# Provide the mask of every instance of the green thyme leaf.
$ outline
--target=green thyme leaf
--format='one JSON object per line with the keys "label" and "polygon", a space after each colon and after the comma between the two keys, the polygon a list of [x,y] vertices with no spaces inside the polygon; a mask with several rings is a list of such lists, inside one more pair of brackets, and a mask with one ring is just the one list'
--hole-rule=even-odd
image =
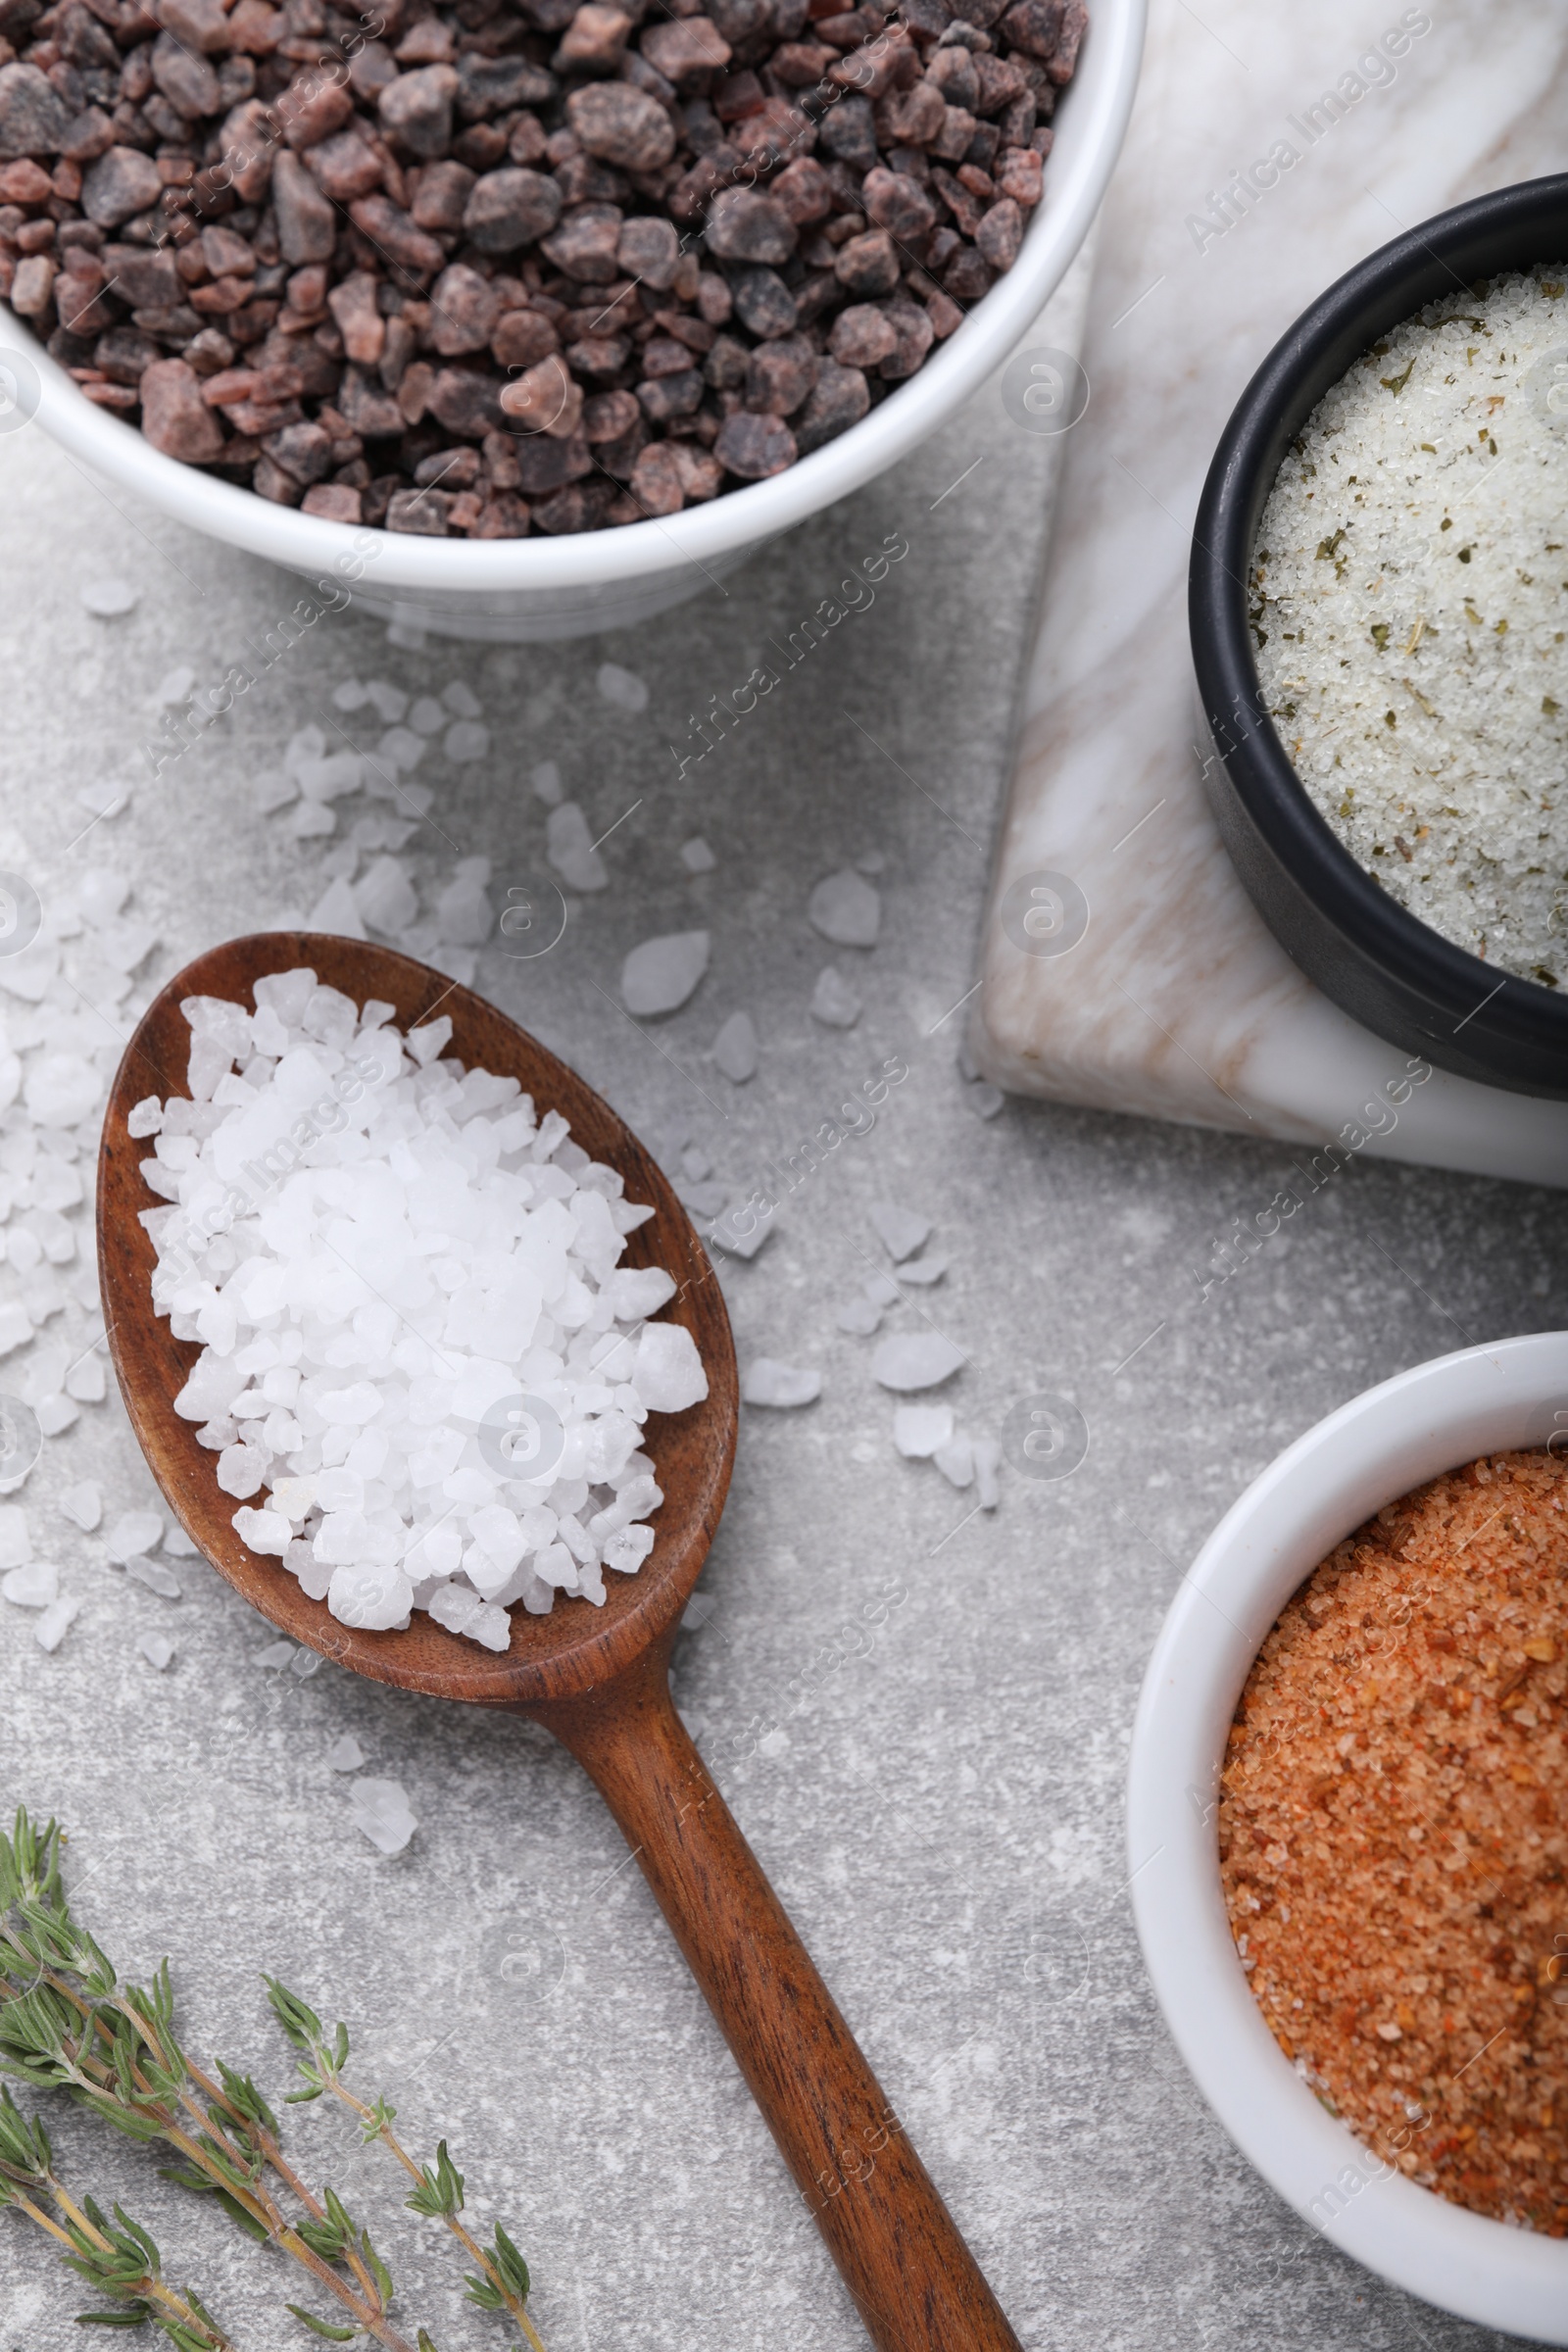
{"label": "green thyme leaf", "polygon": [[343,2342],[353,2340],[362,2331],[356,2328],[341,2328],[324,2322],[297,2304],[289,2303],[285,2308],[317,2336],[332,2341]]}
{"label": "green thyme leaf", "polygon": [[526,2300],[530,2287],[530,2278],[527,2264],[518,2250],[498,2223],[494,2232],[495,2239],[494,2258],[496,2265],[510,2290],[520,2299]]}

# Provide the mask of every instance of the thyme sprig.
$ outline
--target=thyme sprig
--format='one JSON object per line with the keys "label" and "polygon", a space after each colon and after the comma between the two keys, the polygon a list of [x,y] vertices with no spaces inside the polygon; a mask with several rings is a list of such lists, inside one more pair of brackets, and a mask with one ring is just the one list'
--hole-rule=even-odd
{"label": "thyme sprig", "polygon": [[[89,2195],[76,2202],[65,2188],[56,2171],[51,2143],[40,2118],[24,2119],[7,2087],[0,2086],[0,2206],[21,2211],[63,2248],[61,2260],[88,2280],[112,2308],[79,2315],[80,2324],[135,2328],[150,2320],[180,2352],[235,2352],[229,2339],[191,2290],[182,2295],[163,2282],[160,2251],[151,2236],[117,2204],[112,2224]],[[60,2218],[56,2221],[44,2207],[52,2206]]]}
{"label": "thyme sprig", "polygon": [[[215,2196],[239,2226],[276,2245],[336,2300],[351,2324],[333,2339],[368,2333],[389,2352],[413,2352],[388,2316],[392,2279],[368,2239],[330,2191],[318,2201],[281,2155],[275,2118],[249,2077],[220,2064],[217,2082],[187,2057],[175,2035],[172,1991],[167,1961],[147,1987],[121,1985],[109,1957],[72,1916],[59,1878],[60,1832],[53,1821],[40,1831],[20,1811],[10,1839],[0,1835],[0,2069],[37,2087],[62,2089],[132,2140],[166,2142],[181,2160],[170,2177]],[[66,2226],[86,2235],[68,2258],[94,2263],[116,2278],[128,2278],[132,2246],[145,2256],[141,2277],[156,2281],[155,2248],[122,2219],[124,2243],[84,2209]],[[270,2174],[303,2209],[304,2220],[292,2221],[268,2182]],[[326,2325],[291,2306],[318,2333]],[[214,2338],[196,2336],[194,2352],[208,2352]]]}
{"label": "thyme sprig", "polygon": [[467,2299],[481,2309],[504,2311],[518,2323],[533,2352],[545,2351],[525,2309],[530,2283],[526,2261],[499,2224],[494,2225],[494,2245],[488,2253],[460,2218],[465,2203],[464,2179],[451,2160],[446,2140],[439,2142],[435,2166],[419,2166],[392,2132],[397,2111],[380,2095],[368,2106],[341,2080],[351,2052],[347,2027],[340,2021],[329,2037],[315,2010],[271,1977],[265,1978],[271,2006],[289,2041],[303,2054],[297,2068],[307,2087],[285,2095],[285,2103],[308,2103],[330,2091],[360,2122],[363,2144],[381,2143],[416,2183],[405,2204],[415,2212],[441,2221],[478,2266],[480,2275],[466,2277]]}

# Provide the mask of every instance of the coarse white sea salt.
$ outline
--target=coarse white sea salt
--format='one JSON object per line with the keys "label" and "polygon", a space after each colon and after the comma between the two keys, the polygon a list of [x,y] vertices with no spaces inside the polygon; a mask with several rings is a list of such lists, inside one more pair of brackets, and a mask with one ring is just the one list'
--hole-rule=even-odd
{"label": "coarse white sea salt", "polygon": [[650,698],[648,686],[642,678],[618,664],[607,662],[600,665],[597,674],[597,685],[600,697],[613,707],[635,714],[646,710]]}
{"label": "coarse white sea salt", "polygon": [[566,800],[551,807],[546,828],[547,858],[561,877],[573,889],[589,894],[609,887],[609,869],[593,843],[586,816],[578,804]]}
{"label": "coarse white sea salt", "polygon": [[141,1634],[136,1644],[141,1655],[158,1671],[166,1671],[172,1663],[175,1654],[174,1644],[167,1636],[156,1632]]}
{"label": "coarse white sea salt", "polygon": [[1568,985],[1568,662],[1564,656],[1568,413],[1561,405],[1568,324],[1568,264],[1494,277],[1485,293],[1461,286],[1383,336],[1321,400],[1285,456],[1258,528],[1251,581],[1259,680],[1279,736],[1317,808],[1351,855],[1405,909],[1506,973]]}
{"label": "coarse white sea salt", "polygon": [[694,876],[713,871],[717,860],[706,840],[701,835],[692,837],[682,844],[679,853],[680,860],[686,871]]}
{"label": "coarse white sea salt", "polygon": [[710,934],[705,930],[660,936],[642,943],[625,957],[621,977],[621,994],[628,1012],[654,1016],[678,1009],[693,994],[708,968],[710,947]]}
{"label": "coarse white sea salt", "polygon": [[[159,1254],[152,1299],[176,1336],[205,1344],[174,1409],[197,1423],[243,1542],[278,1561],[345,1623],[375,1630],[407,1624],[414,1607],[497,1651],[509,1645],[511,1606],[548,1613],[557,1592],[603,1605],[605,1569],[633,1574],[655,1545],[649,1517],[663,1499],[639,1440],[649,1412],[682,1412],[709,1394],[700,1356],[684,1325],[652,1321],[676,1288],[662,1269],[620,1266],[626,1237],[654,1212],[625,1201],[620,1176],[583,1154],[559,1112],[537,1113],[516,1083],[442,1056],[453,1027],[446,1015],[404,1038],[376,1003],[363,1008],[305,969],[258,980],[255,1014],[224,999],[188,999],[191,1097],[169,1099],[144,1171],[164,1203],[142,1213]],[[153,1514],[126,1514],[112,1533],[112,1551],[162,1532]],[[126,1559],[145,1583],[155,1562]]]}
{"label": "coarse white sea salt", "polygon": [[808,906],[808,918],[815,930],[834,944],[865,948],[874,947],[879,933],[881,904],[878,890],[859,873],[848,867],[828,876],[811,891]]}
{"label": "coarse white sea salt", "polygon": [[904,1405],[895,1409],[893,1425],[894,1443],[899,1452],[907,1458],[929,1458],[949,1445],[954,1436],[955,1420],[952,1407],[946,1404],[930,1405]]}
{"label": "coarse white sea salt", "polygon": [[48,1652],[56,1651],[82,1605],[78,1597],[63,1595],[53,1601],[40,1612],[34,1625],[34,1637],[39,1645]]}
{"label": "coarse white sea salt", "polygon": [[28,1565],[13,1568],[0,1578],[0,1594],[13,1605],[33,1609],[44,1609],[57,1599],[59,1591],[59,1569],[53,1563],[33,1562]]}
{"label": "coarse white sea salt", "polygon": [[352,1734],[344,1734],[334,1740],[327,1752],[326,1761],[330,1770],[339,1773],[358,1772],[367,1760],[361,1744]]}
{"label": "coarse white sea salt", "polygon": [[59,1499],[61,1510],[84,1533],[93,1533],[102,1521],[102,1500],[100,1489],[95,1481],[83,1480],[69,1487],[61,1493]]}
{"label": "coarse white sea salt", "polygon": [[743,1010],[728,1016],[715,1037],[712,1049],[713,1058],[720,1071],[735,1085],[745,1084],[756,1074],[760,1058],[760,1048],[755,1026],[749,1014]]}
{"label": "coarse white sea salt", "polygon": [[890,1202],[878,1201],[870,1204],[868,1212],[873,1227],[896,1262],[908,1258],[924,1245],[932,1230],[932,1221],[919,1213]]}
{"label": "coarse white sea salt", "polygon": [[821,1392],[821,1375],[815,1369],[792,1367],[778,1360],[763,1356],[755,1359],[747,1366],[742,1381],[742,1399],[751,1405],[780,1408],[802,1406],[816,1400]]}
{"label": "coarse white sea salt", "polygon": [[872,1374],[880,1385],[897,1392],[916,1392],[939,1385],[959,1369],[966,1360],[961,1350],[942,1334],[930,1332],[893,1334],[881,1342],[872,1355]]}
{"label": "coarse white sea salt", "polygon": [[847,1029],[853,1027],[859,1018],[862,1010],[861,1000],[848,981],[831,965],[821,971],[814,986],[808,1008],[812,1017],[825,1026]]}
{"label": "coarse white sea salt", "polygon": [[159,1546],[164,1531],[164,1521],[160,1515],[151,1511],[132,1510],[121,1513],[104,1540],[109,1558],[118,1565],[122,1565],[133,1555],[144,1554]]}
{"label": "coarse white sea salt", "polygon": [[355,1825],[383,1855],[393,1856],[405,1849],[418,1827],[402,1785],[394,1780],[368,1778],[355,1782],[350,1792],[351,1817]]}

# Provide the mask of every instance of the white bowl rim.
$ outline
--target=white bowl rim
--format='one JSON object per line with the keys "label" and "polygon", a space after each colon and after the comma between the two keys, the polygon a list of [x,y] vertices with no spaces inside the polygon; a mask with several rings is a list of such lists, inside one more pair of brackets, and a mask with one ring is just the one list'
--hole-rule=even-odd
{"label": "white bowl rim", "polygon": [[1475,1347],[1416,1365],[1348,1401],[1286,1448],[1232,1506],[1201,1549],[1170,1608],[1147,1672],[1135,1722],[1129,1770],[1128,1847],[1134,1916],[1156,1996],[1189,2071],[1230,2135],[1281,2196],[1337,2247],[1413,2294],[1475,2323],[1554,2345],[1568,2345],[1568,2243],[1471,2214],[1383,2167],[1322,2105],[1280,2051],[1254,2001],[1235,1950],[1222,1897],[1213,1816],[1226,1729],[1248,1670],[1279,1609],[1331,1547],[1374,1510],[1431,1476],[1487,1452],[1544,1443],[1568,1424],[1568,1333],[1550,1331]]}
{"label": "white bowl rim", "polygon": [[271,503],[154,450],[137,429],[91,403],[8,310],[1,314],[8,334],[20,337],[40,377],[36,421],[70,453],[191,527],[299,571],[361,577],[373,542],[375,590],[548,590],[620,582],[716,560],[762,543],[860,486],[913,449],[967,398],[1019,340],[1065,273],[1094,220],[1117,158],[1136,91],[1148,0],[1094,0],[1091,28],[1059,114],[1062,128],[1048,174],[1048,198],[1031,224],[1018,259],[931,361],[858,424],[779,475],[673,515],[596,532],[482,542],[418,537],[337,523]]}

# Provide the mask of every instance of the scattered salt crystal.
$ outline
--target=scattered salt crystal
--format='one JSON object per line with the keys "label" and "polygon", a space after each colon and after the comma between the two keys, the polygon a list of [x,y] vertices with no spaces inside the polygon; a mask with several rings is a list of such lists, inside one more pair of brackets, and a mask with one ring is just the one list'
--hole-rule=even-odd
{"label": "scattered salt crystal", "polygon": [[881,1342],[872,1356],[871,1373],[881,1386],[899,1392],[919,1391],[939,1385],[959,1369],[967,1360],[960,1349],[942,1334],[929,1332],[892,1334]]}
{"label": "scattered salt crystal", "polygon": [[164,1533],[164,1521],[159,1514],[144,1509],[122,1512],[113,1524],[105,1541],[108,1557],[118,1565],[123,1565],[132,1555],[146,1553],[159,1546]]}
{"label": "scattered salt crystal", "polygon": [[79,1411],[75,1402],[63,1394],[57,1393],[41,1399],[36,1409],[39,1428],[47,1439],[61,1434],[79,1418]]}
{"label": "scattered salt crystal", "polygon": [[402,1785],[396,1781],[368,1778],[355,1782],[350,1793],[352,1822],[382,1854],[392,1856],[406,1849],[417,1826]]}
{"label": "scattered salt crystal", "polygon": [[100,1105],[106,1092],[105,1081],[95,1064],[75,1052],[48,1053],[30,1066],[24,1090],[24,1100],[29,1115],[43,1127],[73,1127]]}
{"label": "scattered salt crystal", "polygon": [[421,737],[430,737],[440,732],[447,725],[448,714],[442,704],[433,697],[421,696],[415,701],[407,714],[407,724]]}
{"label": "scattered salt crystal", "polygon": [[335,708],[346,713],[353,713],[363,709],[368,697],[367,688],[357,678],[341,681],[333,690],[331,699]]}
{"label": "scattered salt crystal", "polygon": [[564,788],[558,763],[554,760],[545,760],[536,764],[531,773],[532,788],[537,798],[548,807],[555,808],[563,802]]}
{"label": "scattered salt crystal", "polygon": [[470,873],[460,875],[439,894],[435,906],[435,921],[443,944],[476,947],[488,938],[494,923],[494,909],[478,875]]}
{"label": "scattered salt crystal", "polygon": [[1002,1456],[1001,1446],[997,1441],[977,1439],[972,1442],[972,1456],[978,1503],[988,1510],[997,1507],[1000,1495],[998,1475]]}
{"label": "scattered salt crystal", "polygon": [[374,759],[384,771],[411,773],[419,763],[427,748],[426,741],[406,727],[393,727],[382,733],[375,746]]}
{"label": "scattered salt crystal", "polygon": [[303,794],[312,801],[325,803],[344,797],[361,789],[364,776],[363,759],[357,752],[340,750],[315,758],[297,760],[292,769]]}
{"label": "scattered salt crystal", "polygon": [[331,883],[312,909],[309,918],[309,927],[313,930],[363,940],[367,935],[353,887],[345,880],[339,879]]}
{"label": "scattered salt crystal", "polygon": [[303,763],[321,760],[326,751],[326,740],[323,730],[313,721],[293,733],[284,750],[284,764],[289,773],[298,774]]}
{"label": "scattered salt crystal", "polygon": [[935,1449],[933,1457],[938,1468],[954,1487],[961,1491],[970,1487],[974,1475],[972,1443],[965,1434],[958,1433],[949,1443]]}
{"label": "scattered salt crystal", "polygon": [[588,894],[608,887],[609,871],[595,847],[582,808],[573,802],[564,802],[551,808],[546,834],[546,855],[553,867],[571,888]]}
{"label": "scattered salt crystal", "polygon": [[0,1580],[0,1592],[11,1604],[31,1609],[43,1609],[55,1601],[59,1591],[59,1571],[57,1566],[46,1562],[33,1562],[27,1565],[11,1568]]}
{"label": "scattered salt crystal", "polygon": [[490,730],[477,719],[457,719],[447,728],[443,741],[443,749],[447,758],[455,763],[468,763],[484,758],[490,747]]}
{"label": "scattered salt crystal", "polygon": [[476,952],[470,948],[453,945],[440,945],[427,951],[425,960],[452,979],[466,987],[472,987],[476,976],[477,964]]}
{"label": "scattered salt crystal", "polygon": [[442,700],[446,708],[455,717],[466,720],[478,720],[482,715],[482,707],[470,688],[463,680],[453,680],[443,689]]}
{"label": "scattered salt crystal", "polygon": [[0,1357],[9,1354],[31,1339],[33,1327],[27,1308],[19,1300],[0,1301]]}
{"label": "scattered salt crystal", "polygon": [[944,1404],[931,1405],[904,1405],[895,1409],[893,1425],[894,1442],[900,1453],[908,1458],[928,1458],[950,1443],[954,1435],[955,1421],[951,1406]]}
{"label": "scattered salt crystal", "polygon": [[715,1221],[709,1238],[715,1245],[730,1254],[745,1260],[754,1258],[774,1230],[777,1216],[777,1203],[763,1205],[755,1196],[742,1196],[731,1202]]}
{"label": "scattered salt crystal", "polygon": [[102,1357],[93,1349],[74,1363],[66,1373],[65,1390],[67,1396],[80,1402],[101,1402],[106,1395],[107,1383]]}
{"label": "scattered salt crystal", "polygon": [[418,916],[417,897],[404,867],[394,856],[384,855],[374,858],[354,887],[355,902],[363,921],[383,934],[394,937],[408,930]]}
{"label": "scattered salt crystal", "polygon": [[284,1671],[292,1664],[296,1644],[286,1640],[277,1640],[253,1655],[252,1663],[265,1671]]}
{"label": "scattered salt crystal", "polygon": [[0,1504],[0,1569],[9,1569],[25,1565],[31,1558],[30,1538],[26,1514],[23,1506],[15,1504]]}
{"label": "scattered salt crystal", "polygon": [[951,1260],[946,1252],[932,1251],[919,1257],[906,1259],[900,1264],[898,1279],[903,1284],[918,1287],[928,1287],[943,1279]]}
{"label": "scattered salt crystal", "polygon": [[681,862],[689,873],[696,875],[713,871],[716,865],[716,859],[710,848],[702,836],[696,836],[689,839],[681,846],[679,854]]}
{"label": "scattered salt crystal", "polygon": [[252,791],[253,803],[260,814],[269,814],[298,798],[300,788],[297,778],[280,770],[269,769],[261,772],[254,780]]}
{"label": "scattered salt crystal", "polygon": [[845,1029],[853,1027],[859,1018],[862,1010],[861,1001],[848,981],[832,966],[827,966],[818,976],[809,1003],[809,1011],[816,1020],[826,1026]]}
{"label": "scattered salt crystal", "polygon": [[59,1646],[70,1626],[74,1620],[82,1605],[79,1598],[63,1594],[46,1607],[37,1618],[34,1630],[34,1639],[46,1652],[54,1652]]}
{"label": "scattered salt crystal", "polygon": [[754,1359],[748,1366],[742,1379],[742,1397],[749,1404],[771,1407],[796,1407],[813,1402],[821,1394],[821,1375],[814,1369],[792,1367],[778,1360],[763,1356]]}
{"label": "scattered salt crystal", "polygon": [[129,895],[130,885],[128,877],[118,869],[100,865],[88,868],[79,878],[75,887],[76,902],[85,920],[99,929],[114,921],[120,914]]}
{"label": "scattered salt crystal", "polygon": [[85,582],[78,591],[80,601],[88,612],[98,617],[118,617],[133,611],[139,601],[139,592],[122,578],[111,575]]}
{"label": "scattered salt crystal", "polygon": [[967,1106],[973,1114],[985,1120],[993,1118],[1004,1108],[1004,1097],[1000,1089],[990,1083],[976,1083],[966,1089],[964,1099]]}
{"label": "scattered salt crystal", "polygon": [[162,1597],[176,1599],[181,1596],[181,1587],[172,1571],[164,1564],[138,1553],[127,1558],[123,1564],[127,1576]]}
{"label": "scattered salt crystal", "polygon": [[323,803],[303,798],[292,808],[285,828],[293,839],[327,838],[336,831],[336,816],[334,810]]}
{"label": "scattered salt crystal", "polygon": [[634,948],[623,962],[620,986],[624,1005],[632,1014],[659,1015],[678,1009],[693,994],[708,968],[711,942],[706,929],[655,937]]}
{"label": "scattered salt crystal", "polygon": [[823,879],[810,894],[808,906],[808,921],[819,934],[837,945],[867,948],[876,944],[880,923],[880,895],[872,884],[854,870],[846,867]]}
{"label": "scattered salt crystal", "polygon": [[597,674],[597,686],[601,698],[615,708],[634,713],[642,712],[649,704],[649,689],[643,679],[616,663],[606,662],[600,665]]}
{"label": "scattered salt crystal", "polygon": [[149,697],[152,708],[156,710],[176,706],[188,700],[196,683],[196,672],[192,666],[181,664],[168,671]]}
{"label": "scattered salt crystal", "polygon": [[175,1654],[174,1644],[164,1634],[153,1632],[141,1635],[138,1639],[137,1647],[141,1655],[158,1671],[166,1671],[172,1661]]}
{"label": "scattered salt crystal", "polygon": [[131,801],[131,786],[123,780],[93,781],[79,788],[75,796],[77,803],[95,817],[110,818],[122,812]]}
{"label": "scattered salt crystal", "polygon": [[198,1557],[196,1545],[180,1526],[174,1524],[170,1526],[165,1536],[162,1548],[167,1555],[174,1557]]}
{"label": "scattered salt crystal", "polygon": [[97,1482],[84,1479],[65,1489],[59,1498],[60,1508],[83,1533],[93,1533],[102,1520],[102,1497]]}
{"label": "scattered salt crystal", "polygon": [[909,1257],[922,1247],[932,1231],[932,1219],[895,1203],[878,1200],[870,1205],[868,1213],[875,1231],[896,1262]]}
{"label": "scattered salt crystal", "polygon": [[327,1752],[326,1761],[329,1769],[337,1773],[358,1772],[367,1760],[361,1744],[352,1734],[344,1734],[334,1740]]}
{"label": "scattered salt crystal", "polygon": [[872,1335],[880,1328],[881,1316],[879,1310],[869,1299],[852,1298],[844,1302],[837,1311],[835,1319],[838,1330],[852,1335],[867,1337]]}
{"label": "scattered salt crystal", "polygon": [[388,682],[378,679],[367,682],[363,690],[363,700],[369,703],[385,725],[392,725],[402,720],[408,709],[409,699],[404,692]]}
{"label": "scattered salt crystal", "polygon": [[760,1052],[756,1029],[749,1014],[741,1010],[729,1016],[715,1037],[712,1049],[713,1057],[720,1071],[735,1084],[744,1084],[754,1076],[759,1065]]}

